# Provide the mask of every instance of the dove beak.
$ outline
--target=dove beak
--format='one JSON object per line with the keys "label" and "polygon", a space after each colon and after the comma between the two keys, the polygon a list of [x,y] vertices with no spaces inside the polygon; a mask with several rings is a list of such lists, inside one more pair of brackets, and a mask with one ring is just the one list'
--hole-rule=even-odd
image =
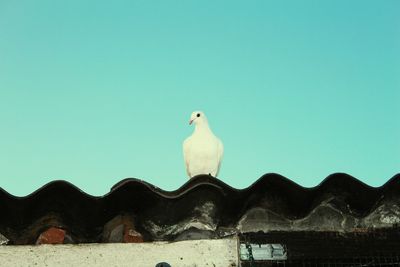
{"label": "dove beak", "polygon": [[189,123],[190,126],[193,122],[193,120],[190,120]]}

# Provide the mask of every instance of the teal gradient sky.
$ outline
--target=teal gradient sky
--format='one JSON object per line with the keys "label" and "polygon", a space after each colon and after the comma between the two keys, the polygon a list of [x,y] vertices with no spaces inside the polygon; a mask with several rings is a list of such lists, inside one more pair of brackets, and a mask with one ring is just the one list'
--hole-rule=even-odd
{"label": "teal gradient sky", "polygon": [[15,195],[26,195],[53,179],[65,179],[91,194],[102,195],[114,184],[125,177],[140,178],[167,190],[176,189],[187,181],[182,156],[182,142],[194,129],[188,125],[189,114],[196,109],[204,110],[214,131],[224,142],[225,154],[219,178],[234,187],[245,188],[267,172],[279,173],[304,186],[315,186],[331,173],[346,172],[373,186],[380,186],[400,170],[400,0],[257,1],[10,1],[0,0],[0,186]]}

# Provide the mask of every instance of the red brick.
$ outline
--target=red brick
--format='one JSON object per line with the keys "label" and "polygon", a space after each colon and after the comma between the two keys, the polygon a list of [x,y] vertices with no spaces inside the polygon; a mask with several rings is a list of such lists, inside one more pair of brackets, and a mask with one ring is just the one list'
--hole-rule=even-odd
{"label": "red brick", "polygon": [[63,244],[64,242],[65,234],[66,234],[65,230],[59,228],[53,227],[52,227],[41,233],[36,242],[36,244]]}
{"label": "red brick", "polygon": [[124,233],[124,238],[123,238],[125,243],[140,243],[144,242],[142,235],[138,232],[133,229],[129,228],[125,226]]}
{"label": "red brick", "polygon": [[118,215],[108,222],[105,225],[103,229],[103,242],[117,243],[121,242],[126,243],[139,243],[144,242],[143,236],[135,230],[134,220],[133,216],[129,215]]}

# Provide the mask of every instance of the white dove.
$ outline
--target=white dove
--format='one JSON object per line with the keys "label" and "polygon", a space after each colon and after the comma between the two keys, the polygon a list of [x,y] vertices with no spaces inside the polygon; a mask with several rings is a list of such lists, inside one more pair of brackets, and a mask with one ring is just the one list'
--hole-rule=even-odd
{"label": "white dove", "polygon": [[189,124],[195,123],[195,129],[192,135],[183,141],[183,154],[187,173],[190,178],[200,174],[208,174],[216,177],[219,171],[223,155],[223,144],[213,133],[210,128],[204,112],[196,111],[191,114]]}

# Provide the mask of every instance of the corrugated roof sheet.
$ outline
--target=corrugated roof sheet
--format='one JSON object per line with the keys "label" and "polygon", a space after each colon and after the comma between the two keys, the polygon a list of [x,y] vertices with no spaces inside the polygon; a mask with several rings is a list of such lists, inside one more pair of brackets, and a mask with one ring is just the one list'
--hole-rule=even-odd
{"label": "corrugated roof sheet", "polygon": [[339,173],[328,176],[318,187],[305,188],[278,174],[266,174],[246,189],[238,190],[213,177],[202,175],[191,179],[176,191],[164,191],[144,181],[136,179],[125,179],[114,186],[108,194],[100,197],[91,196],[66,181],[54,181],[25,197],[16,197],[0,189],[0,233],[7,237],[11,244],[34,244],[41,233],[50,227],[62,228],[67,232],[69,242],[75,243],[88,242],[106,242],[112,239],[113,230],[111,226],[118,223],[131,224],[143,237],[144,241],[163,240],[176,240],[206,238],[218,238],[236,233],[265,232],[327,231],[342,232],[352,232],[362,229],[391,228],[396,227],[400,221],[400,174],[396,175],[381,187],[371,187],[346,174]]}

